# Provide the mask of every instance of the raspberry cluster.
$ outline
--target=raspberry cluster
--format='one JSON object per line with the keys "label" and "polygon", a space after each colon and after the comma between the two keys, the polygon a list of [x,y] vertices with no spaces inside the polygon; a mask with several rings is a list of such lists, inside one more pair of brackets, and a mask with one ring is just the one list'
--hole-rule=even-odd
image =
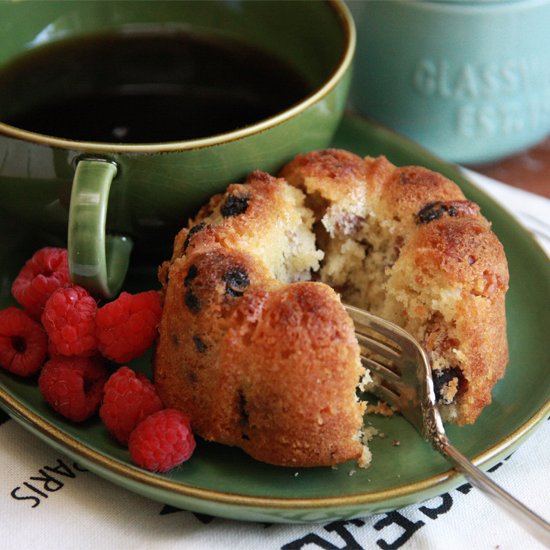
{"label": "raspberry cluster", "polygon": [[87,290],[70,282],[66,249],[48,247],[39,250],[28,260],[12,284],[12,295],[22,308],[10,307],[0,311],[0,366],[16,375],[26,377],[38,374],[38,386],[45,400],[57,413],[74,422],[82,422],[97,413],[108,430],[118,442],[129,447],[131,457],[136,465],[155,471],[167,471],[191,457],[195,443],[189,420],[182,412],[164,408],[153,384],[142,374],[135,372],[127,366],[120,366],[111,374],[108,361],[123,365],[142,355],[155,342],[162,309],[160,294],[154,290],[133,294],[122,292],[118,298],[101,306]]}
{"label": "raspberry cluster", "polygon": [[190,458],[195,448],[195,442],[189,418],[183,412],[173,409],[165,409],[152,383],[142,373],[136,373],[126,366],[122,366],[110,376],[104,387],[104,394],[99,413],[101,419],[114,438],[129,449],[132,462],[138,466],[152,471],[166,472]]}

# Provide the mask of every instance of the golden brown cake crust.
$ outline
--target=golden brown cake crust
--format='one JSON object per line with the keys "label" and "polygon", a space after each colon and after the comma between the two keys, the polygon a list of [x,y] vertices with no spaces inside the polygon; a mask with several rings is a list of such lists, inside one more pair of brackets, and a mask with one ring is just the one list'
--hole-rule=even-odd
{"label": "golden brown cake crust", "polygon": [[429,352],[444,419],[461,424],[473,422],[490,401],[493,385],[503,375],[508,358],[504,301],[509,279],[504,250],[477,205],[466,199],[459,187],[443,176],[421,167],[397,168],[384,157],[363,159],[346,151],[330,149],[300,155],[284,167],[277,178],[257,170],[242,184],[231,184],[225,193],[213,197],[175,238],[173,257],[158,270],[164,291],[164,309],[154,364],[156,385],[166,406],[181,408],[190,415],[195,433],[208,440],[238,446],[260,461],[289,466],[320,466],[360,457],[364,449],[360,438],[365,405],[356,399],[356,389],[364,373],[351,321],[341,305],[340,298],[396,322],[414,334]]}
{"label": "golden brown cake crust", "polygon": [[363,450],[360,439],[364,406],[356,398],[356,388],[364,371],[360,364],[353,326],[334,291],[326,285],[309,281],[284,284],[273,276],[274,267],[253,253],[257,247],[268,247],[277,232],[293,229],[291,219],[285,227],[282,210],[295,207],[296,191],[286,184],[262,173],[253,173],[245,185],[232,185],[222,199],[215,197],[176,239],[173,259],[161,267],[161,278],[164,282],[164,308],[155,360],[155,382],[165,405],[180,408],[190,415],[194,431],[205,439],[240,447],[260,461],[289,466],[309,466],[330,465],[360,457]]}

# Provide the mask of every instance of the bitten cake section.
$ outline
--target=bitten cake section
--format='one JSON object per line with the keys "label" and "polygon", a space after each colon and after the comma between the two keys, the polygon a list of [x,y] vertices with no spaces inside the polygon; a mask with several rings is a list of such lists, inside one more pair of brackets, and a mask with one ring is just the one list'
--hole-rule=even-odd
{"label": "bitten cake section", "polygon": [[504,249],[477,205],[468,200],[457,185],[440,174],[418,166],[396,167],[384,157],[362,159],[345,151],[325,150],[299,156],[284,168],[281,175],[306,194],[316,219],[314,225],[325,252],[319,279],[337,290],[345,302],[364,308],[399,325],[411,333],[427,351],[431,362],[437,399],[444,420],[460,424],[473,423],[491,399],[491,392],[497,380],[503,376],[508,362],[505,304],[509,276]]}

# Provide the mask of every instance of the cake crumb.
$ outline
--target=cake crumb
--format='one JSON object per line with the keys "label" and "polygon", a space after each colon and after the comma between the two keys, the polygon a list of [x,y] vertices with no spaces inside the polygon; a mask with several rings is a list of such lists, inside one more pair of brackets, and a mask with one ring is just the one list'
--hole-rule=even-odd
{"label": "cake crumb", "polygon": [[368,447],[364,445],[362,453],[357,462],[358,466],[363,469],[367,469],[370,464],[372,460],[372,455]]}
{"label": "cake crumb", "polygon": [[378,429],[370,425],[370,426],[363,430],[363,442],[365,443],[370,441],[379,433]]}
{"label": "cake crumb", "polygon": [[398,409],[389,405],[383,401],[379,401],[377,404],[369,403],[367,405],[367,413],[376,414],[387,417],[393,416]]}
{"label": "cake crumb", "polygon": [[397,447],[401,445],[399,444],[401,444],[399,440],[393,440],[392,442],[392,446]]}

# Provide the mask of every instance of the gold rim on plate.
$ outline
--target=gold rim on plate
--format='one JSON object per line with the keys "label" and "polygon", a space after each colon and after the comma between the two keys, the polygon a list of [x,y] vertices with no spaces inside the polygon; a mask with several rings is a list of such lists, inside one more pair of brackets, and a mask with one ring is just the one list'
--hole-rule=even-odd
{"label": "gold rim on plate", "polygon": [[[386,490],[340,497],[290,498],[259,497],[192,487],[131,466],[93,449],[69,435],[26,407],[0,386],[0,399],[15,415],[15,420],[24,420],[41,433],[76,454],[101,467],[132,481],[180,495],[199,499],[211,502],[253,507],[270,507],[279,509],[336,507],[374,503],[406,496],[453,480],[462,481],[462,476],[452,468],[438,475],[430,477],[421,481]],[[471,459],[475,465],[490,464],[493,459],[512,446],[527,434],[550,413],[550,400],[548,400],[535,415],[517,429],[491,448]]]}

